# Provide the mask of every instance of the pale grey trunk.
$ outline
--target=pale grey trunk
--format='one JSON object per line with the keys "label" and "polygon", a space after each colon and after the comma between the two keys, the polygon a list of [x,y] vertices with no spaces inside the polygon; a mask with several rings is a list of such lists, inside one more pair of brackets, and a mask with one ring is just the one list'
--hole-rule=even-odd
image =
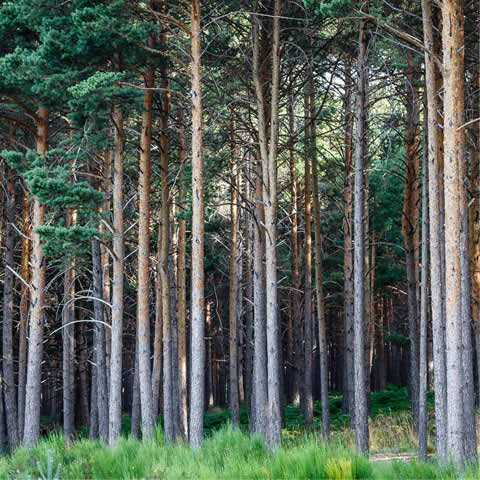
{"label": "pale grey trunk", "polygon": [[190,415],[190,446],[195,449],[199,448],[203,437],[203,421],[205,398],[205,318],[204,279],[204,213],[203,148],[203,130],[201,64],[201,35],[200,0],[192,0],[191,5],[192,102],[192,243],[191,292],[191,392]]}
{"label": "pale grey trunk", "polygon": [[330,434],[329,403],[328,394],[328,354],[323,286],[322,242],[321,229],[321,217],[317,157],[316,134],[315,118],[316,116],[313,75],[310,75],[310,127],[312,155],[313,192],[313,206],[315,233],[315,268],[316,300],[318,324],[319,346],[319,357],[321,396],[322,420],[322,436],[325,441],[328,441]]}
{"label": "pale grey trunk", "polygon": [[229,273],[229,403],[231,414],[231,419],[233,427],[238,427],[240,422],[239,403],[239,383],[238,334],[239,330],[238,325],[238,316],[237,312],[238,306],[238,277],[237,270],[238,266],[237,253],[237,247],[239,223],[238,206],[237,163],[236,128],[236,124],[234,116],[234,112],[232,109],[231,116],[231,206],[230,210],[231,216],[230,268]]}
{"label": "pale grey trunk", "polygon": [[[75,390],[74,386],[75,372],[75,330],[73,322],[74,320],[74,284],[75,278],[73,269],[74,267],[71,256],[68,256],[66,264],[66,271],[64,275],[64,303],[62,319],[63,321],[62,338],[63,348],[62,352],[63,358],[62,368],[63,382],[63,429],[66,443],[71,442],[73,436],[75,425]],[[71,212],[67,217],[67,228],[71,223]]]}
{"label": "pale grey trunk", "polygon": [[114,259],[113,259],[112,314],[110,368],[109,409],[109,443],[112,447],[116,443],[121,431],[121,419],[122,407],[121,403],[122,383],[122,359],[123,335],[124,259],[125,255],[123,201],[124,146],[123,115],[119,107],[115,107],[113,114],[115,140],[113,186],[113,213],[114,223],[113,246]]}
{"label": "pale grey trunk", "polygon": [[94,370],[96,382],[96,403],[91,406],[92,410],[96,409],[98,417],[98,433],[103,442],[108,442],[108,388],[106,366],[106,339],[104,322],[103,281],[100,244],[97,238],[92,241],[92,258],[93,280],[94,308],[94,317],[96,322],[94,329],[94,358],[95,364],[92,368],[92,376]]}
{"label": "pale grey trunk", "polygon": [[[469,250],[469,230],[468,191],[467,160],[465,156],[465,135],[462,135],[459,143],[460,157],[460,220],[461,224],[460,241],[461,296],[462,347],[463,375],[463,419],[464,451],[465,459],[469,461],[473,460],[477,453],[474,382],[472,336],[472,287]],[[463,124],[463,118],[459,121]]]}
{"label": "pale grey trunk", "polygon": [[[437,121],[437,114],[438,106],[435,80],[436,72],[434,61],[426,52],[425,57],[425,79],[427,96],[428,120],[428,182],[429,216],[430,266],[431,304],[434,369],[435,409],[437,451],[440,458],[446,459],[447,453],[447,415],[446,411],[447,405],[445,376],[446,368],[444,320],[444,301],[442,291],[443,279],[441,246],[442,242],[441,211],[441,153],[439,147],[439,127]],[[431,2],[427,0],[422,0],[423,25],[424,29],[424,42],[429,51],[433,51],[434,45],[433,36]]]}
{"label": "pale grey trunk", "polygon": [[344,100],[345,116],[345,144],[344,161],[345,165],[344,178],[344,219],[343,223],[344,231],[344,312],[344,341],[345,345],[344,398],[343,410],[350,415],[350,425],[354,426],[354,361],[353,357],[354,341],[353,319],[354,315],[353,258],[352,233],[353,233],[352,222],[352,191],[353,187],[352,162],[353,124],[354,117],[352,110],[352,103],[351,98],[353,86],[350,65],[347,63],[345,78],[346,88]]}
{"label": "pale grey trunk", "polygon": [[93,440],[99,437],[99,426],[98,422],[99,418],[98,399],[97,376],[97,369],[95,365],[92,365],[91,372],[90,404],[89,434],[89,438]]}
{"label": "pale grey trunk", "polygon": [[266,439],[267,433],[266,413],[267,403],[267,374],[266,333],[265,274],[265,267],[263,262],[265,251],[265,236],[263,228],[264,220],[264,211],[261,196],[261,165],[258,161],[256,181],[256,196],[255,213],[256,221],[254,227],[254,265],[253,286],[254,308],[254,376],[255,420],[255,431],[261,435]]}
{"label": "pale grey trunk", "polygon": [[170,238],[170,243],[168,261],[168,271],[170,280],[171,330],[172,343],[171,347],[172,389],[173,421],[175,439],[178,440],[182,438],[180,411],[178,400],[179,400],[179,390],[178,345],[178,320],[176,312],[176,284],[173,252],[172,229],[170,224],[169,232]]}
{"label": "pale grey trunk", "polygon": [[356,128],[354,182],[354,319],[354,388],[356,447],[361,452],[367,452],[369,448],[368,407],[366,387],[365,334],[365,291],[364,287],[365,267],[365,246],[364,242],[365,232],[364,216],[365,202],[365,190],[364,167],[367,155],[365,138],[367,134],[367,113],[368,103],[367,80],[368,72],[366,54],[367,56],[368,38],[366,21],[362,20],[360,24],[358,70],[356,109]]}

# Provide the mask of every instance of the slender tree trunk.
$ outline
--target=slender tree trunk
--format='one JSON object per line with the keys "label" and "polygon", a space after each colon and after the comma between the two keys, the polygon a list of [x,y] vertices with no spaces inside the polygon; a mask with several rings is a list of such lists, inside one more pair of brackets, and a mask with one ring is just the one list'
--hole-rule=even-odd
{"label": "slender tree trunk", "polygon": [[[18,352],[18,400],[18,421],[19,439],[23,438],[25,414],[25,406],[27,354],[27,331],[30,291],[26,284],[22,283],[21,288],[20,311],[19,343]],[[23,231],[21,251],[21,275],[27,284],[30,282],[30,269],[29,265],[30,255],[30,244],[29,237],[31,236],[30,205],[28,192],[25,191],[23,198]]]}
{"label": "slender tree trunk", "polygon": [[[433,338],[435,398],[435,409],[437,450],[439,457],[446,460],[447,452],[447,403],[445,377],[446,366],[444,325],[444,310],[442,288],[442,258],[441,245],[442,241],[441,212],[441,174],[442,156],[439,138],[440,132],[437,119],[438,104],[436,86],[436,67],[433,59],[429,54],[425,54],[425,77],[427,97],[428,121],[428,188],[429,210],[430,270],[431,294],[431,307]],[[429,0],[422,0],[422,4],[424,35],[424,42],[429,51],[433,51],[434,45],[431,4]]]}
{"label": "slender tree trunk", "polygon": [[3,369],[3,391],[9,448],[11,454],[19,444],[19,439],[17,409],[15,386],[13,344],[14,287],[14,275],[13,277],[15,243],[14,230],[13,226],[15,221],[15,170],[8,168],[7,174],[5,231],[4,244],[5,252],[4,265],[5,263],[3,294],[3,313],[2,336],[3,359],[2,363]]}
{"label": "slender tree trunk", "polygon": [[368,409],[366,386],[365,339],[365,291],[364,287],[365,267],[364,221],[365,197],[365,176],[364,168],[368,154],[366,142],[367,130],[368,100],[367,81],[368,75],[367,58],[368,36],[366,20],[362,20],[360,24],[359,44],[356,113],[355,169],[354,186],[354,299],[354,389],[356,444],[357,449],[362,452],[367,452],[369,448]]}
{"label": "slender tree trunk", "polygon": [[[106,366],[105,327],[102,322],[104,322],[103,285],[103,278],[101,264],[101,256],[100,245],[98,239],[92,239],[92,246],[93,289],[95,301],[94,302],[94,317],[96,322],[94,333],[94,353],[95,365],[91,370],[95,369],[96,387],[96,407],[98,411],[98,430],[100,438],[105,442],[108,442],[108,388]],[[94,405],[90,406],[93,410]]]}
{"label": "slender tree trunk", "polygon": [[239,198],[237,180],[237,168],[236,123],[233,110],[232,112],[231,125],[231,153],[232,157],[231,162],[231,239],[229,285],[229,399],[231,414],[232,425],[237,428],[240,422],[239,407],[238,342],[237,307],[238,282],[237,269],[238,262],[237,253],[237,248],[239,221],[238,206]]}
{"label": "slender tree trunk", "polygon": [[379,309],[380,317],[377,330],[377,350],[376,354],[378,367],[377,370],[377,388],[380,392],[386,390],[387,378],[387,357],[385,353],[385,342],[384,338],[385,318],[385,306],[386,302],[383,296],[380,301],[380,307]]}
{"label": "slender tree trunk", "polygon": [[[97,369],[95,365],[92,365],[91,372],[90,404],[89,434],[89,438],[92,440],[99,438],[99,415],[98,398],[98,394]],[[94,332],[94,336],[97,334]],[[94,343],[96,341],[94,337]]]}
{"label": "slender tree trunk", "polygon": [[322,239],[321,234],[321,220],[319,186],[316,141],[316,132],[315,119],[316,115],[313,76],[310,75],[310,132],[311,150],[312,154],[313,206],[313,213],[315,236],[315,269],[316,299],[317,315],[318,319],[320,374],[321,399],[322,413],[322,435],[324,440],[327,441],[330,435],[329,414],[328,383],[328,356],[326,326],[325,311],[323,293]]}
{"label": "slender tree trunk", "polygon": [[162,378],[163,332],[163,318],[162,295],[161,262],[161,230],[159,226],[157,245],[157,252],[156,256],[157,262],[157,266],[155,274],[155,315],[154,338],[153,354],[152,377],[152,389],[153,399],[154,417],[157,418],[159,413],[161,396],[161,388],[163,388]]}
{"label": "slender tree trunk", "polygon": [[[66,270],[64,274],[64,303],[62,319],[63,323],[62,336],[62,343],[63,347],[62,351],[63,359],[62,367],[63,383],[63,428],[66,445],[70,445],[73,437],[75,426],[75,325],[72,323],[75,319],[75,309],[74,305],[75,291],[75,266],[72,256],[68,255],[66,262]],[[68,210],[66,217],[66,227],[69,228],[74,224],[74,211]]]}
{"label": "slender tree trunk", "polygon": [[256,169],[255,215],[256,221],[254,227],[254,276],[253,280],[254,310],[254,372],[253,376],[254,380],[255,414],[255,431],[266,439],[267,437],[267,404],[268,398],[267,383],[266,321],[265,286],[265,267],[263,261],[265,253],[265,233],[263,228],[264,222],[264,208],[262,200],[261,164],[258,160]]}
{"label": "slender tree trunk", "polygon": [[178,331],[176,311],[176,292],[175,271],[173,253],[173,248],[174,244],[172,230],[172,226],[170,223],[169,228],[169,242],[168,265],[168,271],[170,283],[170,297],[171,333],[171,355],[172,395],[173,417],[173,425],[174,439],[177,440],[180,435],[180,414],[178,406],[178,394],[179,390],[178,373],[178,339],[177,337]]}
{"label": "slender tree trunk", "polygon": [[78,402],[80,414],[80,425],[85,426],[89,424],[89,398],[88,363],[88,347],[85,336],[86,330],[86,325],[83,321],[83,313],[79,312],[77,319],[80,323],[77,330],[77,338],[76,343],[78,347],[78,375],[79,381],[78,390]]}
{"label": "slender tree trunk", "polygon": [[123,333],[124,261],[125,252],[124,235],[123,197],[124,147],[123,113],[117,105],[113,112],[114,134],[113,203],[113,252],[114,256],[113,265],[112,312],[110,367],[109,410],[109,443],[112,447],[119,437],[121,429],[121,419],[122,407],[121,403],[122,381],[122,359]]}
{"label": "slender tree trunk", "polygon": [[410,395],[414,420],[418,424],[419,372],[419,342],[418,319],[418,301],[417,297],[418,279],[418,262],[419,218],[419,157],[418,153],[419,147],[418,133],[419,125],[419,108],[417,84],[417,76],[414,72],[414,62],[413,55],[409,50],[407,54],[406,95],[407,124],[406,129],[406,168],[402,223],[402,230],[406,252],[406,263],[408,287],[408,315],[410,346],[409,353],[409,361],[410,365],[409,376]]}
{"label": "slender tree trunk", "polygon": [[[187,349],[186,326],[186,268],[185,264],[186,254],[186,220],[180,217],[178,225],[177,250],[177,301],[178,335],[178,367],[180,423],[180,431],[183,441],[188,441],[187,395],[188,393],[187,370]],[[185,161],[185,139],[183,110],[179,107],[179,122],[178,141],[179,143],[178,152],[180,168],[183,168]],[[180,187],[178,192],[179,204],[180,209],[184,210],[183,188]]]}
{"label": "slender tree trunk", "polygon": [[132,403],[131,424],[131,435],[135,438],[140,438],[141,409],[140,386],[139,370],[138,339],[135,346],[135,351],[134,374]]}
{"label": "slender tree trunk", "polygon": [[270,446],[274,450],[280,446],[281,439],[280,370],[278,299],[277,292],[277,223],[276,218],[277,196],[277,168],[276,161],[278,141],[278,114],[280,71],[280,0],[274,0],[274,7],[272,53],[272,75],[270,137],[270,142],[268,150],[265,127],[265,104],[259,72],[259,57],[258,18],[253,15],[254,52],[253,56],[254,80],[257,100],[259,141],[263,170],[263,200],[265,207],[266,253],[266,298],[267,336],[267,363],[269,442]]}
{"label": "slender tree trunk", "polygon": [[[108,442],[108,388],[106,354],[106,346],[104,294],[102,259],[100,243],[99,238],[94,238],[91,245],[92,265],[92,272],[94,304],[94,365],[92,365],[92,388],[91,417],[95,422],[99,437],[104,443]],[[96,179],[97,171],[91,162],[89,168],[92,180],[90,181],[91,187],[100,190],[100,185]]]}
{"label": "slender tree trunk", "polygon": [[95,370],[96,387],[92,384],[92,388],[96,388],[96,404],[91,404],[91,409],[97,408],[98,412],[98,431],[100,439],[105,442],[108,442],[108,431],[109,427],[108,420],[108,388],[107,375],[105,327],[102,323],[104,319],[103,288],[103,278],[101,264],[101,255],[99,241],[95,238],[92,242],[93,285],[95,301],[94,304],[94,315],[96,322],[94,333],[94,352],[95,366],[91,368]]}
{"label": "slender tree trunk", "polygon": [[344,216],[343,223],[344,245],[344,318],[345,340],[345,349],[344,400],[344,410],[350,414],[350,422],[353,427],[354,421],[354,361],[353,357],[354,341],[353,323],[354,301],[353,271],[352,216],[353,205],[352,201],[353,177],[352,147],[353,133],[353,124],[354,118],[352,110],[352,97],[353,82],[350,64],[347,64],[345,75],[345,95],[344,100],[345,116],[345,140],[344,161],[345,165],[344,176]]}
{"label": "slender tree trunk", "polygon": [[460,147],[464,144],[464,128],[459,128],[464,122],[464,67],[463,2],[459,0],[445,0],[442,4],[443,28],[442,32],[444,79],[444,170],[445,226],[445,264],[446,316],[446,350],[447,360],[446,364],[447,394],[447,442],[448,452],[456,462],[460,462],[464,455],[464,432],[463,373],[461,287],[461,268],[458,248],[461,243],[461,192],[463,152]]}
{"label": "slender tree trunk", "polygon": [[[161,119],[162,134],[161,139],[161,195],[162,203],[161,207],[160,240],[160,270],[162,290],[163,336],[163,398],[164,430],[165,442],[171,442],[175,441],[174,400],[173,351],[172,310],[175,306],[171,302],[171,281],[169,273],[170,227],[170,209],[168,175],[168,124],[170,109],[170,96],[167,92],[163,99],[163,107]],[[161,72],[162,80],[162,88],[168,89],[168,73],[166,68],[162,68]],[[162,35],[162,43],[166,45],[166,37]]]}
{"label": "slender tree trunk", "polygon": [[[254,240],[253,235],[253,230],[254,226],[248,210],[245,214],[245,220],[247,233],[247,240],[245,260],[245,272],[244,276],[245,290],[245,314],[246,336],[246,363],[247,385],[246,400],[247,406],[250,410],[251,416],[254,415],[254,396],[253,392],[254,388],[253,383],[254,330],[253,315],[253,262],[252,249]],[[245,196],[247,205],[250,204],[252,191],[250,181],[247,177],[245,180]],[[249,426],[253,425],[252,420]],[[244,175],[247,173],[245,169]]]}
{"label": "slender tree trunk", "polygon": [[[139,370],[141,405],[142,429],[143,437],[148,439],[154,435],[155,427],[155,419],[153,405],[153,395],[151,379],[150,340],[150,313],[149,309],[150,293],[150,207],[151,149],[152,125],[153,91],[147,90],[144,94],[144,101],[142,119],[142,129],[140,142],[138,194],[139,198],[138,257],[137,321],[137,328],[139,360]],[[154,85],[154,72],[152,67],[148,66],[145,75],[145,86],[151,89]],[[149,44],[154,44],[150,39]]]}
{"label": "slender tree trunk", "polygon": [[190,444],[192,448],[196,449],[200,446],[203,435],[203,420],[205,396],[205,351],[204,332],[205,328],[204,289],[204,266],[203,262],[204,250],[204,193],[203,170],[203,137],[202,104],[201,63],[201,36],[200,13],[200,0],[192,0],[191,5],[192,92],[192,219],[192,255],[191,278],[191,392],[190,419]]}
{"label": "slender tree trunk", "polygon": [[5,451],[6,437],[7,437],[5,420],[5,415],[3,399],[3,381],[0,381],[0,456],[4,455]]}
{"label": "slender tree trunk", "polygon": [[289,340],[291,343],[290,350],[291,354],[289,360],[293,374],[290,380],[291,384],[290,398],[289,399],[294,404],[299,404],[300,398],[300,366],[298,360],[300,357],[302,320],[301,317],[301,297],[300,293],[301,287],[299,256],[298,227],[298,189],[295,162],[295,152],[293,138],[295,134],[294,111],[294,97],[292,96],[289,102],[289,118],[290,134],[292,139],[289,150],[290,156],[289,156],[291,199],[291,219],[290,242],[292,277],[292,284],[293,288],[292,297],[292,316],[291,320],[292,328],[291,338]]}
{"label": "slender tree trunk", "polygon": [[[311,137],[311,131],[310,124],[312,120],[310,104],[313,96],[310,92],[311,85],[309,79],[307,79],[307,91],[305,97],[305,134],[306,138],[305,143],[306,148],[305,157],[305,226],[304,281],[305,285],[304,304],[304,381],[303,390],[304,398],[303,409],[305,420],[305,425],[310,426],[313,422],[313,387],[312,383],[313,379],[312,374],[312,204],[311,181],[311,173],[310,160],[313,156],[313,143]],[[309,77],[311,74],[311,68],[309,65]]]}
{"label": "slender tree trunk", "polygon": [[[41,367],[43,355],[43,339],[44,327],[43,316],[46,269],[41,243],[40,236],[36,230],[44,224],[45,212],[45,206],[41,204],[37,197],[33,197],[33,219],[32,226],[33,234],[31,298],[30,323],[28,343],[28,354],[25,409],[24,436],[23,440],[26,447],[30,447],[36,444],[39,438],[40,432],[41,377]],[[48,134],[49,112],[45,107],[40,107],[38,111],[38,118],[36,122],[37,134],[37,153],[43,157],[47,154],[48,147]]]}
{"label": "slender tree trunk", "polygon": [[[460,136],[458,147],[459,151],[460,209],[460,220],[461,224],[460,241],[461,299],[462,339],[463,383],[461,388],[463,395],[463,418],[464,450],[465,460],[472,461],[477,455],[477,446],[475,412],[474,377],[473,358],[472,333],[472,289],[469,250],[469,218],[468,204],[469,200],[467,195],[468,183],[465,129]],[[457,125],[463,125],[465,118],[464,112],[460,108],[456,111],[459,116]]]}
{"label": "slender tree trunk", "polygon": [[427,448],[428,440],[427,423],[428,419],[427,400],[427,333],[428,313],[429,307],[428,300],[428,240],[429,236],[428,225],[428,137],[427,131],[428,129],[428,111],[424,123],[424,146],[422,172],[422,230],[421,273],[421,295],[420,318],[420,326],[419,331],[420,335],[419,348],[419,387],[418,412],[419,458],[423,461],[427,461]]}

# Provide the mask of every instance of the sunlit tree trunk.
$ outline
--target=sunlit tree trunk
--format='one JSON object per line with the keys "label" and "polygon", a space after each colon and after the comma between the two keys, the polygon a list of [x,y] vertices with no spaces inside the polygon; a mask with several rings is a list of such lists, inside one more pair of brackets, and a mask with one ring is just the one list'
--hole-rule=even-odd
{"label": "sunlit tree trunk", "polygon": [[[147,90],[144,94],[144,100],[142,118],[142,128],[140,142],[138,191],[139,200],[138,241],[138,279],[137,302],[137,343],[139,355],[139,373],[141,404],[142,432],[144,439],[153,437],[156,422],[153,407],[153,394],[151,380],[150,339],[150,313],[149,309],[150,295],[150,198],[151,164],[152,117],[153,101],[153,91]],[[145,88],[154,88],[154,72],[152,67],[148,66],[145,75]],[[151,38],[148,43],[152,46]]]}
{"label": "sunlit tree trunk", "polygon": [[109,407],[109,444],[113,446],[119,437],[121,428],[121,415],[122,407],[121,403],[122,381],[122,357],[123,335],[124,281],[124,259],[125,255],[124,232],[123,197],[124,149],[124,121],[122,112],[117,105],[112,114],[114,126],[114,153],[113,176],[113,252],[114,256],[113,263],[112,308],[110,368]]}
{"label": "sunlit tree trunk", "polygon": [[[186,268],[185,264],[186,258],[186,221],[183,217],[178,220],[177,255],[177,300],[178,334],[178,364],[179,398],[180,422],[180,433],[184,441],[188,440],[187,394],[187,363],[186,312]],[[185,137],[183,111],[179,108],[179,121],[178,140],[179,144],[178,151],[180,169],[183,168],[185,161]],[[179,209],[184,209],[183,189],[180,185],[178,193],[179,203]]]}
{"label": "sunlit tree trunk", "polygon": [[[28,353],[25,410],[24,435],[23,439],[25,446],[30,447],[36,444],[39,438],[40,432],[41,375],[41,369],[43,354],[43,348],[44,326],[43,317],[46,270],[45,260],[43,255],[40,236],[36,230],[44,224],[45,214],[45,206],[41,204],[37,197],[33,197],[33,214],[32,227],[33,233],[31,299],[28,345]],[[40,107],[37,114],[36,125],[37,133],[36,146],[37,154],[45,158],[48,148],[49,111],[44,107]]]}
{"label": "sunlit tree trunk", "polygon": [[203,170],[203,145],[202,96],[201,69],[201,36],[200,13],[200,0],[191,0],[191,40],[192,104],[192,255],[191,278],[191,378],[190,429],[190,445],[195,449],[200,446],[203,435],[203,420],[205,397],[205,353],[204,332],[205,328],[204,273],[203,257],[204,253],[204,193]]}
{"label": "sunlit tree trunk", "polygon": [[442,4],[443,27],[442,31],[444,80],[444,187],[445,209],[445,279],[446,301],[446,353],[447,357],[446,368],[447,390],[447,442],[448,452],[457,463],[463,458],[465,452],[464,437],[463,366],[462,335],[461,284],[460,257],[457,250],[461,244],[461,192],[463,152],[461,148],[464,143],[464,127],[460,128],[464,122],[464,95],[463,2],[459,0],[445,0]]}

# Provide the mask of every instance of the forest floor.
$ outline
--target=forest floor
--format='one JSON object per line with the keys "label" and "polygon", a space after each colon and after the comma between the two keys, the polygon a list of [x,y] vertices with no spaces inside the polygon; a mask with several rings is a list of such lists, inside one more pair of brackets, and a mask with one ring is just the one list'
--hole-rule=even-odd
{"label": "forest floor", "polygon": [[[348,417],[341,413],[341,397],[333,395],[330,400],[332,438],[328,445],[322,442],[320,432],[320,404],[315,404],[315,422],[313,428],[305,429],[299,407],[287,406],[285,410],[285,425],[282,448],[275,454],[271,453],[260,438],[247,436],[248,415],[246,409],[241,412],[242,429],[234,430],[229,426],[229,412],[214,408],[205,415],[206,439],[201,449],[193,454],[186,445],[164,446],[160,427],[154,440],[142,442],[125,434],[113,450],[97,441],[88,440],[86,432],[80,432],[68,450],[60,432],[52,432],[41,440],[36,448],[29,450],[20,447],[13,456],[0,459],[0,479],[18,478],[67,479],[91,478],[98,479],[151,479],[155,478],[230,479],[307,479],[322,478],[337,479],[370,478],[376,479],[423,478],[457,479],[459,474],[451,467],[444,467],[440,470],[433,460],[427,463],[418,462],[415,457],[417,443],[414,432],[406,389],[390,387],[386,392],[372,393],[370,427],[371,453],[368,459],[356,454],[353,449],[354,435],[348,427]],[[462,473],[462,478],[480,478],[478,470],[470,469]],[[124,432],[129,431],[129,417],[124,418]],[[432,439],[434,426],[432,419],[428,427]],[[433,398],[429,396],[429,406],[433,410]],[[433,444],[429,444],[429,451],[434,454]]]}

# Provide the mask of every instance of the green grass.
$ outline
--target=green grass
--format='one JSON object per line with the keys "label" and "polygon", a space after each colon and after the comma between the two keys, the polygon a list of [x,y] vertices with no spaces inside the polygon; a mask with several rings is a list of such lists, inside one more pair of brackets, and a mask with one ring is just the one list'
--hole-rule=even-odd
{"label": "green grass", "polygon": [[[364,479],[434,478],[457,479],[459,474],[451,467],[445,467],[440,470],[436,465],[416,462],[402,462],[374,463],[335,441],[327,445],[314,433],[307,434],[293,442],[288,442],[275,454],[271,453],[259,437],[250,437],[240,430],[234,430],[226,425],[207,438],[199,451],[193,453],[186,445],[164,446],[160,429],[155,439],[144,443],[132,438],[122,437],[114,448],[110,449],[99,442],[82,439],[73,443],[70,449],[66,449],[61,435],[53,434],[42,439],[36,447],[30,450],[19,448],[13,457],[6,457],[0,461],[0,478],[40,479],[39,461],[42,471],[46,473],[49,456],[52,461],[54,473],[60,464],[60,479],[151,479],[155,478],[170,479],[190,478],[202,480],[213,479]],[[462,474],[462,478],[480,478],[473,469]]]}
{"label": "green grass", "polygon": [[[285,412],[285,428],[283,432],[283,447],[273,455],[258,436],[249,437],[247,432],[248,414],[246,410],[241,411],[241,429],[233,431],[229,423],[229,412],[214,408],[205,415],[206,438],[201,449],[193,453],[186,445],[164,446],[160,422],[154,440],[143,442],[128,436],[129,418],[125,416],[122,428],[123,436],[112,450],[98,441],[87,440],[82,431],[68,450],[61,434],[55,431],[42,439],[36,447],[30,450],[19,448],[13,456],[0,459],[0,479],[37,479],[47,472],[49,460],[54,474],[60,464],[60,479],[90,478],[95,479],[176,479],[183,478],[206,479],[327,479],[372,479],[429,478],[455,479],[459,476],[453,467],[439,467],[433,463],[395,461],[377,462],[358,455],[354,451],[354,434],[348,426],[348,419],[341,411],[341,396],[332,394],[330,405],[332,428],[332,440],[327,446],[320,438],[320,403],[315,403],[315,421],[313,427],[306,429],[298,406],[287,406]],[[372,460],[376,458],[375,452],[391,453],[396,451],[415,453],[417,445],[410,414],[406,389],[391,387],[386,391],[372,394],[370,426]],[[462,478],[479,478],[478,470],[470,469],[462,473]],[[429,397],[430,409],[434,399]]]}

